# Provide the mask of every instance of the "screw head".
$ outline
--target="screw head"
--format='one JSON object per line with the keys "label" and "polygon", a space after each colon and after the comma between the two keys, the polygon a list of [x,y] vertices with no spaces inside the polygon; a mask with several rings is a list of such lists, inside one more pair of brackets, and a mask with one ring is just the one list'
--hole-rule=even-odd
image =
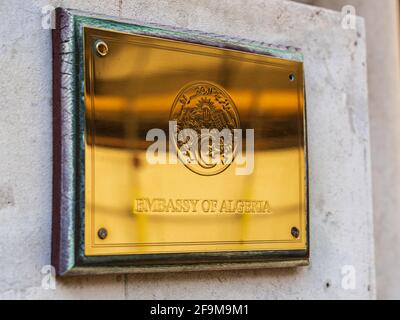
{"label": "screw head", "polygon": [[292,72],[289,76],[289,80],[292,82],[297,78],[295,76]]}
{"label": "screw head", "polygon": [[106,56],[109,50],[108,45],[102,40],[97,40],[95,43],[95,47],[98,55],[102,57]]}
{"label": "screw head", "polygon": [[97,231],[99,232],[97,233],[99,238],[103,240],[104,239],[107,237],[108,233],[106,229],[105,228],[101,228]]}
{"label": "screw head", "polygon": [[295,238],[299,238],[300,233],[298,228],[294,227],[292,227],[291,231],[291,235]]}

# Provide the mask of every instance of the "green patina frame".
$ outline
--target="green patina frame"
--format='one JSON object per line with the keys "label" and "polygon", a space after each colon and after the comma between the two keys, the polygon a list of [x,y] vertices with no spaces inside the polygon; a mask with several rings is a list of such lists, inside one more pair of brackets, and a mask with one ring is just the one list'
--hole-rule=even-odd
{"label": "green patina frame", "polygon": [[[279,267],[288,267],[308,265],[309,259],[308,171],[307,156],[307,133],[304,140],[305,149],[307,246],[307,250],[196,253],[129,255],[119,256],[85,256],[84,251],[85,177],[85,159],[84,130],[85,123],[83,30],[85,26],[116,31],[152,36],[261,54],[290,60],[303,61],[303,56],[299,49],[291,47],[278,47],[265,43],[163,26],[138,23],[115,18],[95,15],[75,10],[56,8],[56,27],[53,31],[53,101],[54,105],[53,120],[54,151],[53,170],[53,220],[52,263],[56,268],[58,275],[169,271],[182,271]],[[306,130],[306,118],[304,122]]]}

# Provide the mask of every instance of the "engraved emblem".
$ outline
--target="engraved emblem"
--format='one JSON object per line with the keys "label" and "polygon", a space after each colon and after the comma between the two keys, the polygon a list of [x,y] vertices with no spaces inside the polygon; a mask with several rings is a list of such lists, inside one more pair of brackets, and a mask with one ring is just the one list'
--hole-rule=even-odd
{"label": "engraved emblem", "polygon": [[219,174],[229,167],[234,158],[236,151],[236,147],[234,144],[234,129],[239,129],[240,125],[239,117],[237,109],[232,99],[229,95],[223,88],[216,84],[204,81],[190,83],[183,87],[176,97],[171,110],[170,121],[176,121],[177,136],[175,139],[175,144],[178,151],[178,157],[190,170],[198,174],[207,176]]}

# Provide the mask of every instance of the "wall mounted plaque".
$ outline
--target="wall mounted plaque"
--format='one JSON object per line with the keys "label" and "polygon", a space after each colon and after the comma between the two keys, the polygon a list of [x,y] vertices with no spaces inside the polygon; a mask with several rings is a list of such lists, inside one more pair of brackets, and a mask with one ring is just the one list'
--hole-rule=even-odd
{"label": "wall mounted plaque", "polygon": [[57,9],[57,26],[53,33],[54,103],[54,175],[53,262],[59,275],[86,273],[130,272],[278,267],[306,265],[309,258],[305,105],[302,55],[299,50],[198,32],[115,20],[66,9]]}

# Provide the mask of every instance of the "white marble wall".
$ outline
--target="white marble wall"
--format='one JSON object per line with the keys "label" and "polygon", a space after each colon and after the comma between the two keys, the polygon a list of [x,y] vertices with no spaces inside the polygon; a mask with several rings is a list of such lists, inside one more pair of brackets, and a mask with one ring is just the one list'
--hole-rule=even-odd
{"label": "white marble wall", "polygon": [[[137,298],[200,298],[319,299],[375,298],[375,282],[370,167],[369,129],[366,72],[365,27],[362,19],[357,19],[357,31],[341,29],[341,15],[335,12],[282,0],[180,0],[106,1],[82,0],[50,1],[17,0],[0,2],[0,44],[1,48],[0,71],[0,207],[0,298]],[[48,3],[105,14],[257,40],[302,48],[305,55],[310,177],[311,243],[311,263],[309,267],[295,269],[156,274],[116,276],[89,276],[57,280],[56,291],[41,288],[41,267],[50,263],[52,152],[51,41],[50,31],[41,28],[41,8]],[[342,286],[343,278],[342,272],[345,265],[354,266],[357,287],[347,290]]]}

